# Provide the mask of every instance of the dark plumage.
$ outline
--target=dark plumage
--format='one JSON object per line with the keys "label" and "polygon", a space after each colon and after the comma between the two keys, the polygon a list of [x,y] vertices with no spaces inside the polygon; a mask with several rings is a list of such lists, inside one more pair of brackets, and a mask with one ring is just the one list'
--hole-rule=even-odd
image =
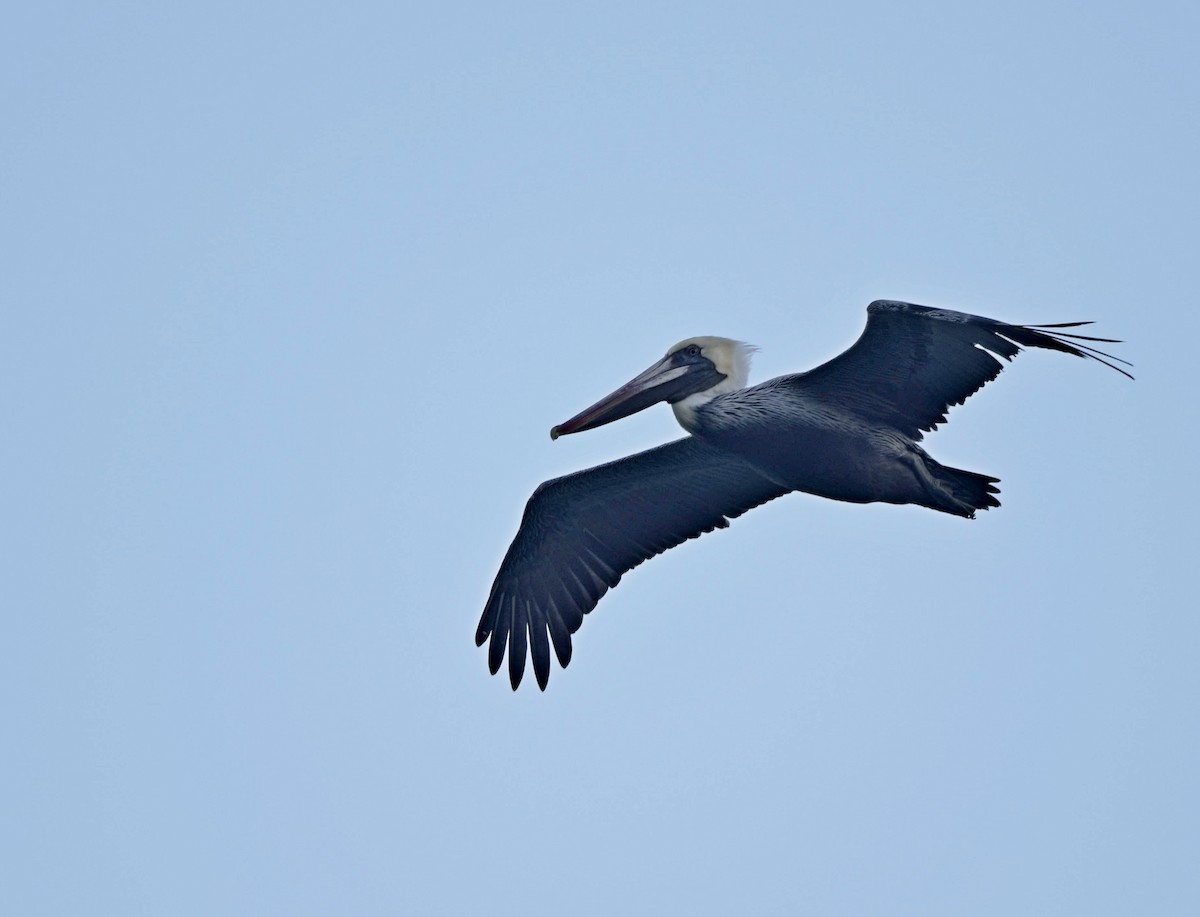
{"label": "dark plumage", "polygon": [[1023,346],[1050,349],[1098,361],[1132,378],[1112,361],[1129,364],[1089,345],[1116,341],[1064,332],[1088,322],[1023,327],[963,313],[892,301],[877,301],[868,306],[868,324],[858,341],[845,353],[808,372],[785,376],[746,388],[750,348],[724,338],[694,338],[676,345],[664,359],[607,398],[551,431],[553,437],[597,427],[666,399],[691,436],[615,461],[543,483],[530,498],[519,530],[499,569],[476,633],[477,646],[491,638],[487,659],[493,675],[500,669],[507,646],[509,678],[514,690],[522,679],[528,649],[539,686],[544,689],[549,678],[551,645],[563,668],[572,658],[571,636],[607,590],[634,566],[688,539],[720,527],[752,508],[794,490],[852,502],[912,503],[967,518],[998,504],[996,478],[940,465],[918,445],[924,434],[946,420],[946,412],[996,377]]}

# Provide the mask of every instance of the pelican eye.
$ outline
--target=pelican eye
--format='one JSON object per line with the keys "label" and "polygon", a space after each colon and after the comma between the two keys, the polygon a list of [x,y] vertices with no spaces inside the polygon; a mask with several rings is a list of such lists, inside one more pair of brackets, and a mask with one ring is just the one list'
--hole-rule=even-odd
{"label": "pelican eye", "polygon": [[685,354],[690,357],[695,357],[700,355],[701,349],[699,345],[693,343],[687,346],[684,351]]}

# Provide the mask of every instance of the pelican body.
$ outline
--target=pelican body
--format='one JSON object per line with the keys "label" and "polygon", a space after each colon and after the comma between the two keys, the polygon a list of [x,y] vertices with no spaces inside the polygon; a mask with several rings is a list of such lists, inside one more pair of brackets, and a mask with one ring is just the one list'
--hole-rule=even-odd
{"label": "pelican body", "polygon": [[747,387],[752,347],[723,337],[696,337],[678,343],[657,363],[608,396],[550,431],[553,438],[597,428],[666,400],[689,436],[647,451],[543,483],[529,499],[520,528],[500,567],[476,633],[477,646],[490,639],[488,662],[495,675],[507,651],[509,678],[514,691],[522,680],[528,652],[541,690],[549,681],[551,645],[562,668],[571,660],[573,635],[607,590],[634,566],[690,538],[721,527],[756,506],[795,490],[853,503],[909,503],[966,518],[999,505],[995,477],[940,465],[918,443],[946,419],[946,412],[993,379],[1023,346],[1049,349],[1095,360],[1133,378],[1110,360],[1122,361],[1083,342],[1119,342],[1060,331],[1089,323],[1023,326],[953,311],[894,301],[871,302],[865,332],[849,350],[815,369]]}

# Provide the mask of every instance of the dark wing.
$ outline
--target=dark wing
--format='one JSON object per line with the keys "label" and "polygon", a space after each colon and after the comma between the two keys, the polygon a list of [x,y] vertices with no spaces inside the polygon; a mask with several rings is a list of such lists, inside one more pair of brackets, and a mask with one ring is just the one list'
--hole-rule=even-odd
{"label": "dark wing", "polygon": [[789,491],[764,477],[743,460],[695,438],[688,437],[641,453],[541,484],[529,499],[519,531],[500,566],[476,633],[477,646],[491,638],[487,661],[493,675],[500,669],[507,643],[510,681],[515,691],[523,676],[528,643],[538,684],[544,691],[550,672],[550,643],[563,667],[571,661],[572,635],[608,589],[617,585],[624,573],[648,559],[691,538],[728,525],[728,520]]}
{"label": "dark wing", "polygon": [[788,377],[786,381],[876,422],[885,423],[916,439],[946,420],[946,410],[961,403],[1000,373],[1004,365],[996,356],[1011,360],[1023,346],[1044,348],[1093,359],[1133,378],[1109,360],[1130,364],[1081,342],[1120,343],[1112,340],[1065,333],[1050,329],[1072,328],[1091,323],[1081,322],[1031,326],[1012,325],[976,315],[894,301],[877,301],[869,304],[867,326],[858,341],[843,354],[807,373]]}

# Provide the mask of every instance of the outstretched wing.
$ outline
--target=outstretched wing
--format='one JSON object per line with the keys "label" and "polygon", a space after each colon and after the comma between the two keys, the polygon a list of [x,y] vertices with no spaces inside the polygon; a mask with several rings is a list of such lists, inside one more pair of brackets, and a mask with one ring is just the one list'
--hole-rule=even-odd
{"label": "outstretched wing", "polygon": [[1049,349],[1096,360],[1132,378],[1112,361],[1130,364],[1083,343],[1120,343],[1112,340],[1057,331],[1091,323],[1081,322],[1031,326],[1012,325],[976,315],[894,301],[880,301],[869,304],[867,326],[858,341],[843,354],[808,372],[787,377],[787,382],[847,408],[874,422],[886,424],[916,439],[946,420],[946,410],[961,403],[1000,373],[1004,365],[997,357],[1011,360],[1023,346]]}
{"label": "outstretched wing", "polygon": [[475,636],[477,646],[490,639],[488,666],[494,675],[501,666],[507,644],[509,677],[514,691],[522,680],[528,646],[539,686],[544,690],[550,675],[550,643],[564,668],[572,656],[571,636],[609,588],[616,586],[623,574],[644,561],[688,539],[728,525],[728,520],[789,491],[761,475],[743,460],[695,438],[689,437],[616,461],[543,483],[528,501],[521,526],[500,567]]}

